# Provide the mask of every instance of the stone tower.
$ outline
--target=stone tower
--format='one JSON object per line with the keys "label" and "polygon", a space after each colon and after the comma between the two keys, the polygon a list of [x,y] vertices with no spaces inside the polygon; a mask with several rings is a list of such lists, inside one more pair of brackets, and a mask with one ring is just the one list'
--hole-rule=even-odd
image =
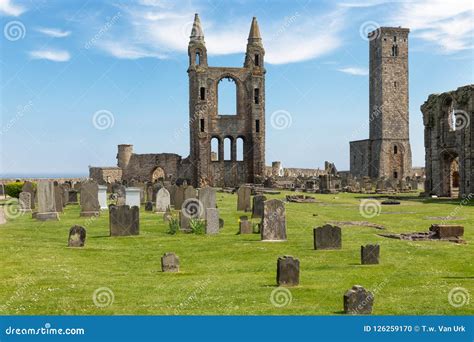
{"label": "stone tower", "polygon": [[408,78],[408,39],[409,29],[404,28],[382,27],[370,33],[368,38],[370,42],[369,55],[369,101],[370,105],[369,112],[370,131],[368,140],[364,140],[351,142],[351,175],[362,177],[402,179],[410,175],[411,169],[411,151],[409,139]]}
{"label": "stone tower", "polygon": [[[235,186],[243,183],[259,181],[264,175],[265,162],[265,87],[264,50],[257,20],[253,18],[249,34],[244,64],[243,68],[229,67],[208,67],[207,50],[199,17],[196,13],[188,47],[189,63],[188,73],[189,84],[190,162],[193,169],[193,181],[195,186],[211,185],[216,186]],[[225,79],[236,83],[236,115],[218,114],[218,91],[219,83]],[[224,146],[228,144],[230,150],[229,157],[225,159]],[[241,157],[237,156],[237,143],[242,146]],[[217,151],[213,153],[211,146],[213,142],[218,146]],[[227,144],[223,142],[228,139]]]}

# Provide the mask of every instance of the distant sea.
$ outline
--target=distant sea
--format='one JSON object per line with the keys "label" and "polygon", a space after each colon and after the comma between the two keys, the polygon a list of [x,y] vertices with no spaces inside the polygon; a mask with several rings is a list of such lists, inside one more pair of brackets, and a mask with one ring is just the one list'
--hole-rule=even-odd
{"label": "distant sea", "polygon": [[0,178],[7,178],[9,179],[16,178],[20,179],[25,178],[81,178],[88,177],[88,173],[69,173],[65,172],[67,173],[27,173],[23,174],[17,173],[0,173]]}

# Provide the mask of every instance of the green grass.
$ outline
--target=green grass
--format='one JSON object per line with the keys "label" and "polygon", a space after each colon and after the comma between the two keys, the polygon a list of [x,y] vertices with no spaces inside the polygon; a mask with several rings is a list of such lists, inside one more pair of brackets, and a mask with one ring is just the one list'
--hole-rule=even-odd
{"label": "green grass", "polygon": [[[132,237],[108,237],[108,213],[104,212],[95,220],[79,217],[80,206],[72,205],[67,207],[59,222],[36,222],[29,214],[13,219],[0,227],[0,314],[85,314],[89,315],[140,314],[294,315],[298,314],[321,315],[341,314],[342,296],[352,285],[359,284],[375,293],[374,314],[416,315],[421,314],[474,314],[474,269],[473,264],[474,206],[459,206],[459,201],[422,199],[407,195],[399,206],[383,206],[381,215],[367,220],[359,214],[359,203],[365,194],[314,195],[322,203],[286,204],[288,242],[261,242],[259,235],[236,235],[239,216],[245,214],[236,210],[236,195],[218,193],[217,202],[226,227],[216,236],[185,234],[170,235],[161,215],[140,210],[140,235]],[[312,229],[329,221],[368,221],[384,225],[389,233],[427,231],[430,225],[440,220],[427,220],[427,216],[447,216],[456,210],[456,215],[465,219],[450,222],[464,224],[466,245],[440,241],[410,242],[379,237],[380,230],[364,227],[342,227],[343,250],[313,251]],[[274,307],[269,299],[276,286],[276,261],[280,255],[292,255],[300,259],[300,286],[291,288],[292,302],[284,307]],[[360,266],[360,245],[378,242],[381,246],[381,264]],[[84,248],[67,248],[68,230],[75,223],[87,228],[87,240]],[[180,274],[161,273],[160,258],[166,252],[174,252],[181,258]],[[101,287],[109,287],[115,296],[113,304],[103,308],[97,307],[92,300],[94,291]],[[448,294],[453,287],[462,287],[470,293],[470,303],[460,307],[449,305]],[[284,198],[285,193],[267,198]]]}

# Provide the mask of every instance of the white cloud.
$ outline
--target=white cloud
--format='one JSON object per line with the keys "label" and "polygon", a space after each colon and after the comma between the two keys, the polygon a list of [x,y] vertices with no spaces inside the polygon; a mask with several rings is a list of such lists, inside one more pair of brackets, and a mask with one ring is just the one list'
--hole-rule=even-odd
{"label": "white cloud", "polygon": [[39,27],[41,28],[37,28],[37,31],[51,37],[56,38],[63,38],[69,36],[71,33],[71,31],[65,31],[60,29],[52,28],[45,28]]}
{"label": "white cloud", "polygon": [[11,0],[0,0],[0,14],[8,16],[18,16],[25,12],[26,10],[25,8],[19,5],[17,5],[13,4]]}
{"label": "white cloud", "polygon": [[43,49],[45,50],[39,50],[31,51],[30,53],[30,57],[34,59],[44,59],[56,62],[64,62],[69,61],[71,57],[69,53],[69,52],[62,50],[49,50]]}
{"label": "white cloud", "polygon": [[364,68],[356,67],[345,67],[347,68],[343,68],[337,69],[337,70],[344,73],[357,76],[364,76],[368,75],[368,69]]}

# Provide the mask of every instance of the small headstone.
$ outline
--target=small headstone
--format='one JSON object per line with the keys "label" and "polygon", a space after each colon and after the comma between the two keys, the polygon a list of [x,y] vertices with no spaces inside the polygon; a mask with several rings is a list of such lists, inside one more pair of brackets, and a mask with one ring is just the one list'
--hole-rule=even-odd
{"label": "small headstone", "polygon": [[321,249],[341,249],[341,228],[336,226],[328,225],[324,225],[324,226],[313,229],[314,237],[314,249],[318,250]]}
{"label": "small headstone", "polygon": [[139,235],[139,207],[137,206],[130,207],[127,205],[119,206],[111,205],[109,208],[109,224],[110,236],[120,236],[135,235]]}
{"label": "small headstone", "polygon": [[22,188],[22,192],[29,192],[31,196],[31,209],[35,209],[35,188],[33,183],[29,181],[25,181],[23,186]]}
{"label": "small headstone", "polygon": [[80,217],[86,217],[99,216],[100,211],[100,207],[98,197],[98,185],[96,181],[92,180],[88,180],[83,182],[81,186],[80,197],[80,202],[81,208]]}
{"label": "small headstone", "polygon": [[22,191],[19,195],[19,208],[20,212],[32,212],[31,205],[31,194],[28,192],[24,192]]}
{"label": "small headstone", "polygon": [[153,211],[153,202],[151,201],[147,201],[145,205],[145,211]]}
{"label": "small headstone", "polygon": [[155,211],[158,212],[164,212],[168,210],[170,206],[170,194],[168,190],[166,188],[162,187],[157,193],[156,198],[156,207]]}
{"label": "small headstone", "polygon": [[71,227],[69,232],[68,247],[83,247],[85,243],[86,236],[86,232],[85,228],[81,226],[76,225],[72,227]]}
{"label": "small headstone", "polygon": [[252,218],[262,218],[263,216],[264,203],[267,199],[266,196],[262,195],[257,195],[253,197],[252,206]]}
{"label": "small headstone", "polygon": [[129,187],[125,189],[125,204],[131,207],[135,206],[140,207],[141,201],[141,188],[137,187]]}
{"label": "small headstone", "polygon": [[277,263],[277,282],[278,286],[295,286],[299,284],[299,277],[300,269],[299,260],[290,256],[284,256],[278,258]]}
{"label": "small headstone", "polygon": [[435,233],[435,238],[444,239],[454,238],[458,238],[464,235],[464,226],[458,225],[448,225],[438,224],[434,224],[428,229],[431,231]]}
{"label": "small headstone", "polygon": [[372,293],[365,290],[361,285],[355,285],[345,293],[343,298],[344,312],[347,314],[371,314],[373,306],[374,301],[374,297]]}
{"label": "small headstone", "polygon": [[205,209],[206,215],[206,234],[218,234],[219,232],[219,212],[217,208],[207,208]]}
{"label": "small headstone", "polygon": [[239,223],[239,233],[242,234],[252,234],[253,232],[252,226],[252,222],[248,220],[248,217],[246,216],[240,216]]}
{"label": "small headstone", "polygon": [[108,209],[107,200],[107,186],[101,185],[99,185],[98,188],[98,198],[100,209],[103,210]]}
{"label": "small headstone", "polygon": [[238,197],[237,202],[237,210],[240,211],[250,211],[251,209],[251,204],[250,200],[251,192],[251,188],[247,186],[240,186],[237,192]]}
{"label": "small headstone", "polygon": [[162,272],[179,272],[179,265],[180,267],[179,257],[174,253],[166,253],[162,256],[161,260]]}
{"label": "small headstone", "polygon": [[216,208],[216,192],[214,188],[210,187],[205,187],[198,190],[198,198],[199,200],[202,204],[205,209],[210,208]]}
{"label": "small headstone", "polygon": [[36,219],[40,221],[55,220],[59,220],[59,215],[56,209],[56,204],[54,198],[55,194],[53,182],[46,181],[44,180],[40,180],[37,185],[38,209],[38,211],[36,215]]}
{"label": "small headstone", "polygon": [[365,246],[361,246],[361,264],[365,265],[372,264],[379,264],[380,249],[380,245],[376,244],[377,245],[374,245],[369,244]]}
{"label": "small headstone", "polygon": [[187,232],[189,232],[191,231],[190,222],[191,219],[189,215],[184,214],[183,211],[179,211],[180,226],[180,230]]}
{"label": "small headstone", "polygon": [[271,199],[264,202],[264,211],[261,223],[260,230],[261,236],[261,240],[275,241],[287,239],[286,232],[286,215],[285,206],[283,202],[279,200],[275,199]]}

